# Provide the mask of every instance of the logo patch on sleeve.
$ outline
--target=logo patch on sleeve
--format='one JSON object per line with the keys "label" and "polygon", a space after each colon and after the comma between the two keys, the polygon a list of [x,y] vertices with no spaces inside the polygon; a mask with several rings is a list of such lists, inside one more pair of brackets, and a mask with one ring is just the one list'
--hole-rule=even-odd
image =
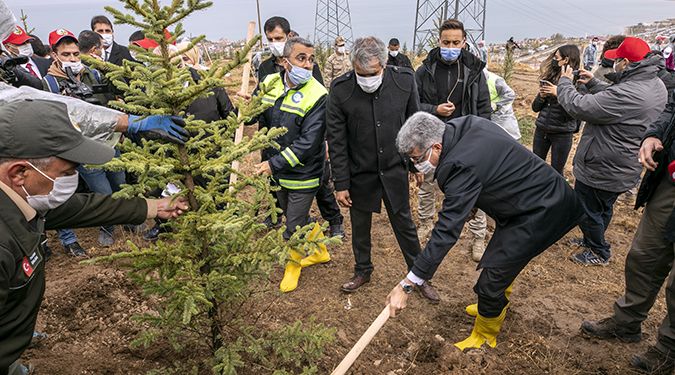
{"label": "logo patch on sleeve", "polygon": [[22,269],[24,273],[27,277],[29,277],[33,274],[34,270],[34,269],[31,265],[30,261],[29,261],[28,257],[24,257],[23,260],[22,265]]}

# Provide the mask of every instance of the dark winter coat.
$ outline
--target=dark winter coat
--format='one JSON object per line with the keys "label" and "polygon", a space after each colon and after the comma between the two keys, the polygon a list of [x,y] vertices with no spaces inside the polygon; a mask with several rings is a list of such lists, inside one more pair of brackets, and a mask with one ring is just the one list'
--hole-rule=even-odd
{"label": "dark winter coat", "polygon": [[541,97],[538,93],[532,103],[532,110],[539,113],[536,122],[536,127],[548,133],[571,133],[577,131],[578,127],[577,120],[570,116],[558,102],[556,97],[552,96]]}
{"label": "dark winter coat", "polygon": [[108,58],[108,62],[116,65],[121,66],[124,60],[135,61],[131,55],[128,47],[120,45],[113,41],[113,46],[111,50],[110,55]]}
{"label": "dark winter coat", "polygon": [[392,203],[394,213],[409,207],[408,172],[406,161],[397,150],[395,141],[400,129],[408,117],[418,111],[419,101],[412,70],[390,66],[384,69],[383,82],[379,89],[371,94],[365,93],[357,83],[354,72],[349,72],[333,81],[328,101],[327,118],[327,135],[334,182],[336,191],[349,190],[354,207],[364,211],[379,212],[384,193]]}
{"label": "dark winter coat", "polygon": [[[211,122],[227,118],[228,115],[235,110],[235,109],[226,91],[222,88],[217,88],[213,90],[213,95],[209,95],[208,97],[197,99],[190,104],[186,111],[188,115],[194,115],[196,120],[201,120],[207,122]],[[195,82],[199,82],[200,78],[199,73],[191,67],[190,70],[192,77]]]}
{"label": "dark winter coat", "polygon": [[667,100],[667,91],[664,84],[656,75],[663,64],[663,59],[656,56],[631,65],[619,75],[618,84],[608,85],[594,78],[586,85],[592,94],[583,95],[577,92],[570,79],[562,77],[558,85],[558,102],[573,117],[586,123],[585,127],[574,158],[574,174],[577,180],[593,188],[613,192],[622,193],[634,187],[638,182],[642,169],[637,157],[642,139],[647,127],[655,121],[664,110]]}
{"label": "dark winter coat", "polygon": [[396,57],[394,57],[389,54],[388,53],[388,58],[387,65],[393,66],[402,67],[413,69],[413,67],[411,63],[409,58],[404,54],[400,52],[399,52]]}
{"label": "dark winter coat", "polygon": [[497,223],[494,234],[478,267],[487,268],[518,264],[529,260],[545,250],[577,225],[584,212],[583,208],[575,193],[561,175],[491,122],[475,116],[467,116],[448,121],[444,135],[441,154],[435,176],[444,197],[438,220],[425,249],[416,258],[412,273],[425,280],[430,280],[443,259],[458,240],[466,219],[474,207],[480,208]]}
{"label": "dark winter coat", "polygon": [[[489,90],[487,84],[486,78],[483,72],[486,64],[474,55],[464,50],[461,54],[459,59],[463,66],[463,94],[462,107],[455,110],[461,110],[461,116],[473,114],[490,120],[492,112]],[[420,110],[436,115],[436,108],[438,104],[435,77],[436,66],[439,62],[440,56],[440,48],[434,48],[429,54],[422,64],[415,72],[415,76],[420,99]]]}
{"label": "dark winter coat", "polygon": [[[653,137],[660,139],[664,147],[663,151],[655,153],[654,160],[658,162],[658,168],[653,172],[647,172],[643,178],[636,201],[636,209],[643,206],[648,203],[657,186],[664,181],[664,174],[667,173],[667,166],[675,160],[675,92],[671,92],[670,100],[665,110],[655,122],[651,124],[645,134],[644,138]],[[670,217],[666,225],[666,229],[664,234],[669,241],[675,242],[675,208],[671,213]]]}
{"label": "dark winter coat", "polygon": [[50,211],[43,217],[35,212],[27,203],[7,186],[3,184],[0,188],[0,274],[0,374],[6,374],[10,365],[19,358],[31,341],[45,288],[44,254],[42,244],[47,241],[43,234],[45,229],[54,229],[88,227],[122,224],[141,224],[147,219],[148,207],[143,198],[119,199],[93,194],[76,194],[60,207]]}

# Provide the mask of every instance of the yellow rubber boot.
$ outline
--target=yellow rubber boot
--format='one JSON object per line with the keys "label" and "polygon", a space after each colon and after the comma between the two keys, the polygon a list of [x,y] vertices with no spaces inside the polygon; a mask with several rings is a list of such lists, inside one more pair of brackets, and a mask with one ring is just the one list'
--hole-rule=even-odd
{"label": "yellow rubber boot", "polygon": [[[331,259],[330,255],[327,250],[326,246],[323,244],[319,244],[319,251],[312,254],[304,258],[300,261],[300,265],[304,268],[316,264],[325,263],[330,261]],[[312,241],[324,238],[324,235],[319,225],[315,224],[314,228],[308,233],[307,238]]]}
{"label": "yellow rubber boot", "polygon": [[463,341],[453,344],[462,351],[473,348],[479,349],[483,344],[487,344],[494,349],[497,343],[496,338],[504,321],[506,315],[507,307],[505,307],[499,316],[494,318],[488,318],[484,317],[479,314],[477,315],[471,335]]}
{"label": "yellow rubber boot", "polygon": [[302,266],[301,268],[300,262],[302,255],[295,250],[291,250],[289,254],[290,258],[287,264],[285,269],[284,276],[280,284],[280,291],[285,293],[293,291],[297,288],[298,282],[301,272]]}
{"label": "yellow rubber boot", "polygon": [[[478,305],[476,304],[473,304],[466,306],[465,310],[468,315],[475,317],[478,315]],[[512,292],[513,284],[511,284],[505,291],[505,295],[506,299],[510,301],[510,296]]]}

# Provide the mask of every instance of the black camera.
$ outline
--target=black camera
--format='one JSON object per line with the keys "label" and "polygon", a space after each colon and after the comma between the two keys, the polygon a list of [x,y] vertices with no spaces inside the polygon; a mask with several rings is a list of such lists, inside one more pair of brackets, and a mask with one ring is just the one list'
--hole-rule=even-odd
{"label": "black camera", "polygon": [[63,95],[79,98],[91,104],[102,105],[101,101],[93,97],[94,94],[105,93],[108,91],[107,85],[94,85],[94,87],[89,86],[76,79],[75,75],[69,66],[65,71],[68,78],[66,80],[62,80],[60,84],[60,88]]}
{"label": "black camera", "polygon": [[23,56],[18,57],[10,58],[4,58],[0,59],[0,79],[10,84],[16,83],[18,79],[15,70],[16,67],[28,62],[28,58]]}

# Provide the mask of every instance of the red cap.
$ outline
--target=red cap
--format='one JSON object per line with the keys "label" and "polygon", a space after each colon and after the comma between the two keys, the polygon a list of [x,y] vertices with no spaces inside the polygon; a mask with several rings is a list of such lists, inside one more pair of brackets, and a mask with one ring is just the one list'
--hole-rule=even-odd
{"label": "red cap", "polygon": [[137,46],[148,50],[156,48],[156,47],[160,45],[155,41],[151,39],[147,38],[145,38],[140,40],[134,41],[131,43],[137,45]]}
{"label": "red cap", "polygon": [[632,62],[637,62],[643,60],[645,56],[649,53],[651,49],[645,41],[636,37],[626,37],[619,47],[617,49],[609,50],[604,53],[604,57],[608,59],[627,59]]}
{"label": "red cap", "polygon": [[49,44],[52,48],[60,41],[64,38],[72,38],[78,44],[78,40],[73,33],[65,29],[56,29],[49,34]]}
{"label": "red cap", "polygon": [[27,34],[24,29],[17,25],[15,29],[3,42],[3,44],[21,45],[29,41],[34,39]]}

